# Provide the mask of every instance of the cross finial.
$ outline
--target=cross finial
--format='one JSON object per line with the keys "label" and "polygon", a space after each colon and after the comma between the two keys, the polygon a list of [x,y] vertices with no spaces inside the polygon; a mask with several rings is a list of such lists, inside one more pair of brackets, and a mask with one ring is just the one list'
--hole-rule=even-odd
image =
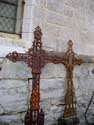
{"label": "cross finial", "polygon": [[69,40],[68,43],[68,48],[72,50],[73,43],[72,40]]}
{"label": "cross finial", "polygon": [[35,28],[34,35],[34,39],[39,40],[41,40],[42,34],[41,28],[38,26]]}
{"label": "cross finial", "polygon": [[40,50],[42,46],[41,38],[42,36],[42,32],[40,27],[38,25],[35,29],[34,33],[34,37],[33,48],[35,52],[38,48]]}

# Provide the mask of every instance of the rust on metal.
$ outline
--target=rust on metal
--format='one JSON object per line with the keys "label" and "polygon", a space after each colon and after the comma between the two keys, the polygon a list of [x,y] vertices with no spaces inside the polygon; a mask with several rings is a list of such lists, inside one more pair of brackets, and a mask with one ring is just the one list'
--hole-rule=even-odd
{"label": "rust on metal", "polygon": [[64,62],[65,68],[66,66],[67,75],[66,80],[67,78],[67,90],[65,98],[65,104],[64,117],[66,118],[67,117],[76,116],[76,107],[74,101],[74,94],[73,79],[73,72],[74,66],[78,64],[79,66],[82,62],[82,59],[79,59],[75,58],[72,46],[73,46],[73,44],[71,40],[69,40],[68,45],[68,49],[65,56]]}
{"label": "rust on metal", "polygon": [[65,65],[67,73],[67,91],[65,99],[65,104],[64,117],[67,117],[75,115],[76,113],[73,101],[74,96],[73,81],[73,73],[74,65],[83,63],[81,59],[77,59],[74,57],[74,53],[72,47],[73,44],[71,40],[69,41],[68,45],[68,49],[66,53],[60,53],[52,52],[48,52],[42,49],[42,44],[41,40],[42,34],[40,27],[39,26],[35,28],[34,35],[33,47],[30,48],[25,54],[21,53],[13,52],[8,54],[6,57],[10,60],[14,62],[19,61],[24,61],[32,70],[32,91],[30,101],[30,107],[26,114],[25,119],[25,125],[44,125],[44,114],[43,109],[40,108],[40,78],[41,70],[45,65],[45,64],[49,63],[60,64],[60,63]]}
{"label": "rust on metal", "polygon": [[31,48],[24,54],[15,52],[9,53],[6,57],[10,60],[14,62],[19,61],[24,61],[31,69],[32,67],[32,91],[30,101],[30,107],[26,114],[25,119],[25,125],[44,125],[44,113],[42,109],[40,107],[40,80],[41,68],[44,67],[44,58],[43,60],[44,51],[41,50],[42,46],[41,39],[42,33],[40,28],[39,26],[35,28],[34,35],[33,48]]}

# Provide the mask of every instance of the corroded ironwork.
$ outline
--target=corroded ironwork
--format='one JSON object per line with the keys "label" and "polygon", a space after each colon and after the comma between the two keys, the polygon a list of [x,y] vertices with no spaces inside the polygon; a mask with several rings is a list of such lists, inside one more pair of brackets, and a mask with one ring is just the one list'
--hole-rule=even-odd
{"label": "corroded ironwork", "polygon": [[28,50],[28,52],[24,53],[26,54],[14,52],[10,53],[6,56],[8,59],[14,62],[19,61],[24,61],[32,70],[32,75],[33,79],[32,80],[32,92],[30,100],[30,108],[27,113],[25,117],[25,125],[44,125],[44,113],[42,109],[41,110],[39,103],[40,105],[40,78],[41,70],[45,65],[45,64],[49,63],[60,64],[60,63],[65,65],[67,73],[67,91],[65,99],[65,106],[64,117],[68,117],[76,115],[76,113],[73,100],[74,96],[73,81],[73,73],[74,65],[83,63],[81,59],[77,59],[74,57],[74,53],[72,49],[72,45],[73,45],[72,41],[70,40],[68,44],[68,49],[66,53],[60,53],[52,52],[48,52],[42,49],[42,44],[41,40],[42,34],[40,27],[39,26],[35,29],[34,36],[33,47]]}
{"label": "corroded ironwork", "polygon": [[73,70],[75,65],[81,65],[79,64],[83,63],[82,59],[77,58],[73,55],[75,55],[73,51],[73,47],[72,49],[73,44],[71,40],[69,40],[68,45],[68,49],[66,53],[64,54],[62,62],[65,66],[66,67],[66,71],[67,77],[66,75],[67,83],[67,89],[65,97],[65,107],[63,117],[59,118],[58,121],[58,125],[77,125],[79,124],[79,120],[77,116],[76,107],[75,101],[74,98],[74,94],[73,79]]}
{"label": "corroded ironwork", "polygon": [[44,113],[42,109],[41,110],[39,103],[40,105],[40,79],[41,69],[44,65],[44,61],[43,57],[44,53],[43,50],[41,50],[42,45],[41,40],[42,33],[40,27],[37,27],[34,33],[34,37],[33,48],[30,48],[26,54],[23,54],[15,52],[9,53],[6,57],[12,61],[14,62],[19,61],[23,61],[28,64],[29,67],[32,68],[32,92],[30,102],[30,108],[27,113],[25,117],[25,125],[44,125]]}
{"label": "corroded ironwork", "polygon": [[65,104],[64,117],[69,117],[77,115],[76,114],[76,108],[75,110],[76,107],[74,103],[74,95],[73,80],[73,73],[74,65],[80,65],[82,63],[82,59],[78,59],[74,57],[74,53],[72,48],[73,44],[71,40],[69,40],[68,45],[68,49],[66,54],[65,57],[64,63],[66,68],[67,74],[67,90],[65,98]]}

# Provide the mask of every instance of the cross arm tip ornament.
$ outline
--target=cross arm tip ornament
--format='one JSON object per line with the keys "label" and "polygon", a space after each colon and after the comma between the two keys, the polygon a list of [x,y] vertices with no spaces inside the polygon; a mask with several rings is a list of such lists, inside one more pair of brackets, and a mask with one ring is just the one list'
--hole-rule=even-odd
{"label": "cross arm tip ornament", "polygon": [[6,59],[7,58],[12,61],[14,62],[18,61],[19,57],[18,53],[15,51],[13,51],[13,52],[6,55]]}
{"label": "cross arm tip ornament", "polygon": [[34,34],[34,39],[39,40],[41,40],[42,32],[40,27],[38,25],[35,29]]}
{"label": "cross arm tip ornament", "polygon": [[[83,63],[83,59],[80,58],[80,56],[74,57],[75,54],[73,50],[73,44],[72,40],[69,40],[68,43],[68,48],[67,55],[71,55],[73,56],[74,60],[74,65],[77,65],[75,64],[80,65]],[[74,55],[72,55],[72,54],[73,54]]]}
{"label": "cross arm tip ornament", "polygon": [[73,46],[73,44],[72,40],[69,40],[68,42],[68,46]]}

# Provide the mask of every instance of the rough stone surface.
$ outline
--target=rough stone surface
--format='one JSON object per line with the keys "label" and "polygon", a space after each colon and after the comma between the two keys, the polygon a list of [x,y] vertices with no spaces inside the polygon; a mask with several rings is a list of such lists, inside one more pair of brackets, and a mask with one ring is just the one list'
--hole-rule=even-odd
{"label": "rough stone surface", "polygon": [[[28,84],[27,80],[26,82],[21,80],[1,80],[0,83],[0,94],[3,95],[0,99],[1,114],[7,112],[5,113],[10,112],[18,112],[25,111],[27,107],[27,101],[28,97],[27,93],[28,89],[27,88]],[[13,106],[12,110],[11,107],[11,106]]]}
{"label": "rough stone surface", "polygon": [[[43,44],[43,48],[50,51],[54,50],[59,52],[67,50],[67,42],[69,39],[73,40],[75,53],[94,56],[94,0],[25,0],[24,14],[23,18],[22,35],[22,39],[14,39],[8,38],[8,34],[4,35],[4,37],[0,35],[0,66],[2,69],[0,72],[0,97],[1,95],[0,102],[0,125],[4,124],[11,125],[24,125],[24,116],[27,109],[31,93],[32,81],[28,81],[28,78],[32,78],[31,72],[32,70],[28,68],[26,64],[21,62],[14,63],[4,58],[6,54],[12,51],[16,51],[24,53],[27,49],[31,47],[33,39],[33,33],[34,29],[38,24],[42,28],[43,34],[42,40]],[[64,107],[64,99],[66,91],[66,70],[63,64],[56,65],[54,64],[48,64],[42,69],[41,80],[41,106],[44,110],[45,114],[45,125],[57,125],[57,119],[63,115]],[[80,120],[80,124],[83,125],[85,124],[84,114],[90,99],[94,90],[94,64],[85,63],[80,66],[75,66],[73,74],[73,79],[75,92],[75,96],[77,103],[77,114]],[[94,122],[94,105],[91,103],[87,116],[90,122]]]}
{"label": "rough stone surface", "polygon": [[12,78],[17,79],[27,79],[32,77],[31,74],[31,69],[23,62],[18,62],[14,63],[5,58],[3,59],[1,59],[1,64],[0,62],[2,69],[0,73],[0,77],[1,79],[5,78],[9,78],[14,79]]}

